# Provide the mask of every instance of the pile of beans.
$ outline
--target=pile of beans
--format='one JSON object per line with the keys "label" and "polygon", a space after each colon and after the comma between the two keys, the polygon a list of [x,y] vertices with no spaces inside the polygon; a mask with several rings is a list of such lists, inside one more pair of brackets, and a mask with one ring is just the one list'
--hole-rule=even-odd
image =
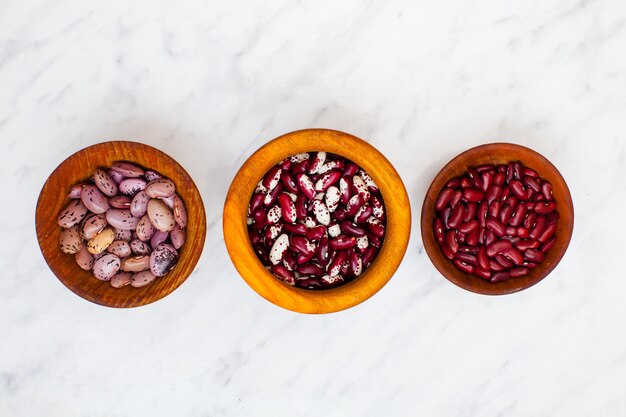
{"label": "pile of beans", "polygon": [[119,288],[127,285],[142,287],[167,274],[178,262],[178,250],[184,245],[187,214],[183,202],[177,193],[173,182],[157,173],[126,162],[115,162],[110,169],[96,169],[90,183],[77,184],[71,188],[68,197],[73,201],[58,215],[58,223],[62,228],[59,240],[60,249],[65,253],[74,254],[77,263],[83,270],[91,270],[94,277],[103,281],[109,281],[112,287]]}
{"label": "pile of beans", "polygon": [[370,176],[354,163],[340,156],[324,152],[300,153],[284,160],[269,170],[257,186],[250,200],[248,211],[248,228],[250,241],[259,259],[274,275],[288,284],[307,289],[325,289],[339,286],[361,275],[377,256],[385,235],[385,209],[382,197],[377,186]]}
{"label": "pile of beans", "polygon": [[537,172],[516,161],[503,165],[483,165],[469,168],[463,176],[451,179],[440,193],[435,203],[436,217],[434,221],[434,233],[443,253],[459,270],[494,282],[498,282],[526,275],[545,259],[545,255],[555,244],[558,218],[557,203],[552,196],[552,184],[538,176]]}

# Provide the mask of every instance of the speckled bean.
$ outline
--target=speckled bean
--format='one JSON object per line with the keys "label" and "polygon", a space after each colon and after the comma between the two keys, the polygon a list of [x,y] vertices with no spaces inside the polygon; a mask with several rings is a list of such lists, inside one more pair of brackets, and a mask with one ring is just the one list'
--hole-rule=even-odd
{"label": "speckled bean", "polygon": [[155,249],[154,249],[150,256],[150,269],[155,276],[159,277],[168,273],[178,262],[178,251],[171,245],[166,243],[162,243]]}
{"label": "speckled bean", "polygon": [[120,268],[121,264],[120,258],[113,254],[106,254],[98,259],[94,264],[92,272],[95,277],[103,281],[108,281],[117,273]]}

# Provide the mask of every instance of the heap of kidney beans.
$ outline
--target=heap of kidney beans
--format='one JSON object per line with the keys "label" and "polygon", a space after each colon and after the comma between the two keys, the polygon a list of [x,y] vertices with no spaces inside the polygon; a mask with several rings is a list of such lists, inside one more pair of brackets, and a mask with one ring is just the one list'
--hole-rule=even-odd
{"label": "heap of kidney beans", "polygon": [[558,217],[557,204],[552,195],[552,184],[538,176],[537,172],[515,161],[505,165],[483,165],[469,168],[463,176],[451,179],[440,193],[435,203],[436,217],[434,221],[434,233],[443,253],[459,270],[494,282],[498,282],[525,275],[543,261],[546,253],[555,245]]}
{"label": "heap of kidney beans", "polygon": [[370,176],[354,163],[340,156],[324,152],[300,153],[284,160],[269,170],[259,183],[251,198],[248,213],[248,228],[250,240],[259,259],[274,275],[288,284],[307,289],[322,289],[336,287],[352,280],[362,274],[377,256],[385,235],[385,210],[382,197],[377,186]]}

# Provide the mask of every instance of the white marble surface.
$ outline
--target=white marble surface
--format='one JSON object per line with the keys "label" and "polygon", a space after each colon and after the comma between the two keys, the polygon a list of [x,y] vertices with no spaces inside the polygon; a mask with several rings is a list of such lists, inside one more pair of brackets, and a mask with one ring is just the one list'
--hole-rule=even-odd
{"label": "white marble surface", "polygon": [[[0,331],[0,416],[459,416],[626,416],[626,280],[623,254],[626,159],[626,6],[622,0],[407,1],[160,1],[0,0],[0,183],[4,197],[0,212]],[[369,301],[344,313],[308,317],[285,311],[264,301],[239,278],[227,255],[222,238],[221,209],[230,181],[245,158],[264,142],[287,131],[312,126],[342,129],[368,140],[390,159],[405,180],[411,198],[414,221],[411,243],[402,266],[387,286]],[[196,271],[179,290],[161,301],[137,310],[113,310],[91,304],[70,293],[48,270],[35,241],[34,213],[37,196],[47,176],[65,157],[88,144],[115,138],[142,140],[169,153],[186,167],[201,189],[210,226],[205,251]],[[549,278],[523,293],[497,298],[474,295],[452,285],[437,273],[422,249],[418,220],[424,193],[436,171],[453,156],[472,145],[505,139],[532,147],[552,160],[569,183],[576,208],[575,233],[567,255]]]}

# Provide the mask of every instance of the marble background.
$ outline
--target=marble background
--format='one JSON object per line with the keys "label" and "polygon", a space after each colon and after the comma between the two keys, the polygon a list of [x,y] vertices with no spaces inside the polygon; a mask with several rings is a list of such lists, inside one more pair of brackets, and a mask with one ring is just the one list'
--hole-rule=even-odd
{"label": "marble background", "polygon": [[[0,395],[0,416],[407,416],[626,416],[626,280],[623,254],[626,160],[626,7],[622,0],[407,1],[162,1],[0,0],[0,184],[4,198],[0,207]],[[402,175],[413,203],[412,239],[403,264],[388,285],[369,301],[345,312],[323,316],[298,315],[274,306],[256,295],[237,274],[225,251],[220,216],[229,183],[242,162],[263,143],[285,132],[306,127],[326,127],[344,130],[366,139],[386,155]],[[64,158],[85,146],[108,139],[135,139],[163,149],[186,167],[202,191],[210,229],[199,267],[179,290],[155,304],[132,310],[114,310],[88,303],[67,290],[48,270],[35,240],[34,213],[38,192],[49,174]],[[526,145],[544,154],[560,169],[571,189],[576,211],[575,232],[567,255],[549,278],[525,292],[503,297],[478,296],[455,287],[437,273],[422,249],[418,221],[423,196],[433,176],[452,156],[474,145],[502,139]]]}

